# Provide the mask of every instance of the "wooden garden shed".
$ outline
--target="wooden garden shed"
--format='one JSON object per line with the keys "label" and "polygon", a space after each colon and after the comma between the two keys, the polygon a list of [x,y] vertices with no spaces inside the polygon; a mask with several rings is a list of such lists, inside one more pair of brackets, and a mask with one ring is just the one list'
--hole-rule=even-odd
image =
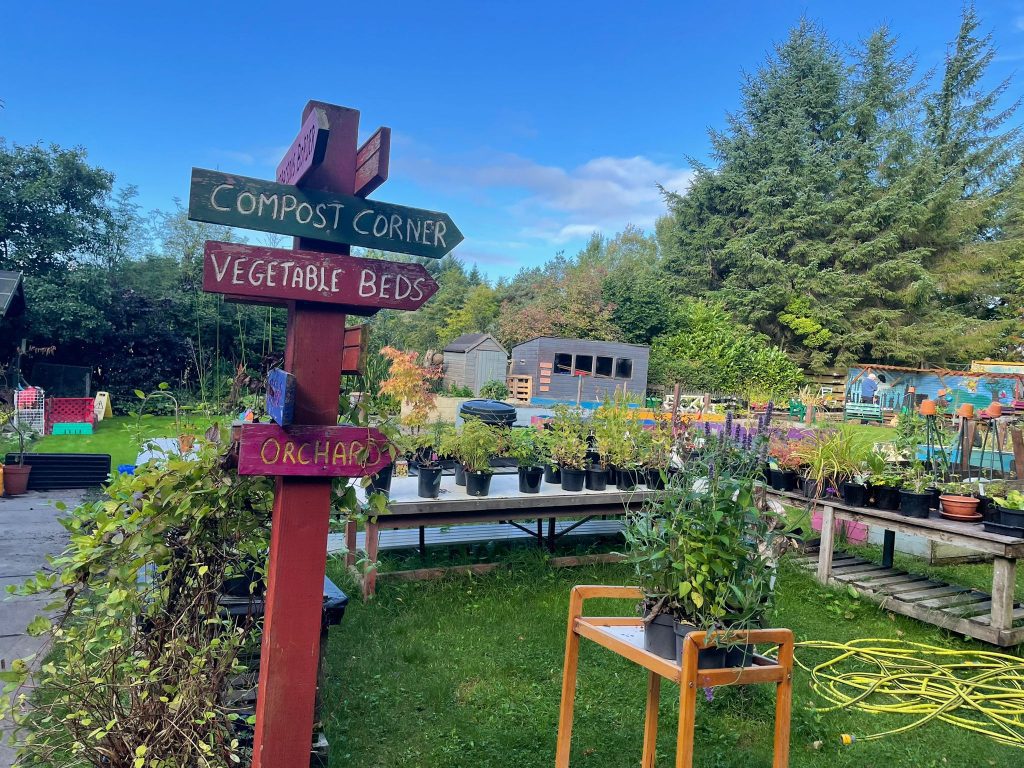
{"label": "wooden garden shed", "polygon": [[456,338],[443,349],[443,359],[444,383],[446,387],[469,387],[475,396],[485,384],[492,381],[505,382],[508,366],[508,352],[492,335],[483,333],[468,333]]}
{"label": "wooden garden shed", "polygon": [[598,403],[618,390],[640,397],[646,395],[649,355],[649,346],[605,341],[548,337],[538,337],[513,347],[508,386],[516,398],[541,403],[554,402]]}

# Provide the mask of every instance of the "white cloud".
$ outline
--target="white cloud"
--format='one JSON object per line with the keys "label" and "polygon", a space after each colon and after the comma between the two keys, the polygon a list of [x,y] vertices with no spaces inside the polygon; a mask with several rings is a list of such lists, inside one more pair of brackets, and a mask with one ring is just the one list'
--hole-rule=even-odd
{"label": "white cloud", "polygon": [[612,232],[620,230],[628,224],[649,228],[666,209],[658,184],[672,191],[686,191],[693,177],[693,170],[653,161],[644,156],[624,157],[599,156],[573,168],[544,165],[518,155],[502,154],[482,158],[479,162],[445,163],[413,158],[404,170],[424,182],[445,184],[478,195],[481,189],[515,198],[514,202],[503,204],[506,211],[515,217],[522,236],[547,240],[556,244],[587,236],[594,231]]}

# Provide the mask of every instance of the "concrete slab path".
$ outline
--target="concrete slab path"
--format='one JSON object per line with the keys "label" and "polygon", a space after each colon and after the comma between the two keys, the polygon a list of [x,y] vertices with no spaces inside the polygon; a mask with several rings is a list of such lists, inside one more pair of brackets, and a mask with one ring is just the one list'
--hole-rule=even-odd
{"label": "concrete slab path", "polygon": [[[46,493],[31,492],[15,498],[0,498],[0,658],[9,669],[12,660],[39,653],[45,649],[48,639],[43,637],[30,637],[25,632],[27,625],[41,610],[48,600],[42,597],[15,597],[7,594],[6,589],[8,585],[21,583],[29,576],[46,565],[46,556],[60,554],[68,540],[68,533],[57,521],[64,514],[55,507],[55,502],[62,501],[70,508],[78,505],[84,497],[84,491],[55,491]],[[0,768],[8,768],[13,764],[14,752],[3,742],[0,746]],[[8,724],[4,723],[0,725],[0,740],[6,742]]]}

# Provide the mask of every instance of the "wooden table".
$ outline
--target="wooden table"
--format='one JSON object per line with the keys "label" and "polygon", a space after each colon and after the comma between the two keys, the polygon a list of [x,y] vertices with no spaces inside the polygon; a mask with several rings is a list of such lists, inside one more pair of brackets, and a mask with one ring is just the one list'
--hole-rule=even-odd
{"label": "wooden table", "polygon": [[[857,574],[855,586],[877,599],[888,610],[922,620],[956,632],[1004,647],[1024,642],[1024,626],[1013,626],[1024,619],[1024,607],[1014,601],[1015,578],[1017,559],[1024,555],[1024,539],[986,532],[980,523],[957,522],[939,517],[915,518],[905,516],[896,511],[850,506],[837,499],[817,499],[811,504],[822,511],[821,541],[817,564],[817,579],[824,584],[834,581],[854,583],[853,575]],[[894,538],[889,532],[898,532],[970,548],[994,556],[992,595],[935,581],[916,584],[900,581],[898,577],[908,575],[891,567]],[[860,563],[845,565],[834,564],[836,520],[847,520],[884,529],[887,533],[881,565]],[[806,505],[810,500],[799,494],[769,490],[768,493],[786,503]]]}
{"label": "wooden table", "polygon": [[697,689],[721,686],[772,683],[776,684],[776,707],[773,768],[783,768],[788,765],[794,644],[792,632],[787,629],[754,630],[736,635],[736,641],[778,646],[777,661],[756,655],[752,666],[742,668],[698,669],[698,651],[709,646],[705,633],[694,633],[685,637],[681,660],[666,659],[643,649],[644,626],[640,617],[583,617],[583,604],[586,599],[603,598],[641,600],[642,594],[638,588],[610,586],[577,586],[571,591],[555,768],[569,768],[580,637],[587,638],[648,670],[646,710],[641,768],[654,768],[661,677],[680,685],[680,703],[675,768],[688,768],[692,766]]}
{"label": "wooden table", "polygon": [[[604,491],[568,492],[544,482],[538,494],[523,494],[518,491],[518,476],[514,473],[495,473],[492,479],[489,495],[484,497],[467,496],[464,487],[455,485],[454,476],[443,476],[440,496],[436,500],[417,496],[418,477],[393,478],[387,515],[369,519],[366,525],[365,547],[367,558],[373,563],[377,562],[379,530],[419,528],[482,522],[503,522],[529,532],[542,546],[545,541],[543,521],[548,520],[547,544],[552,547],[557,536],[568,534],[575,526],[570,526],[556,533],[555,519],[580,518],[580,523],[597,516],[621,516],[628,510],[638,510],[648,498],[658,493],[641,486],[632,491],[620,491],[612,487]],[[349,565],[355,565],[356,527],[351,521],[346,528],[346,535]],[[375,594],[376,569],[372,567],[361,578],[364,599]],[[536,532],[531,531],[517,521],[537,520]]]}

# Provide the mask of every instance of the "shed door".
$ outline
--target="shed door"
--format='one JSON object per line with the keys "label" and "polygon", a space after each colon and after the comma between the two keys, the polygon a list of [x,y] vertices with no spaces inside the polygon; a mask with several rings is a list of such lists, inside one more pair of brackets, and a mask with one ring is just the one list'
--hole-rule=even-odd
{"label": "shed door", "polygon": [[499,381],[505,384],[507,369],[507,362],[504,356],[499,352],[481,352],[477,358],[476,373],[475,393],[479,394],[481,388],[490,381]]}

